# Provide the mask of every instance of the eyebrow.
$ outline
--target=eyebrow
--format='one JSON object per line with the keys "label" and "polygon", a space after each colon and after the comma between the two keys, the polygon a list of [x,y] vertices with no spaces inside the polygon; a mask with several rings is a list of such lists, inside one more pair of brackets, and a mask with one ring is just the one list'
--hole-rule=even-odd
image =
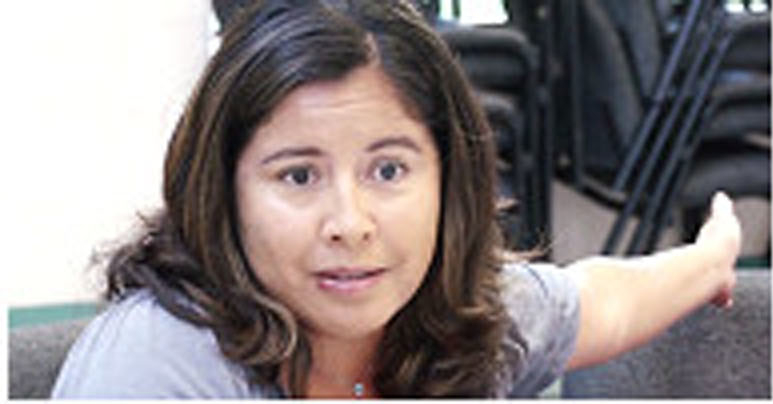
{"label": "eyebrow", "polygon": [[284,158],[301,157],[317,157],[323,154],[321,150],[315,147],[288,147],[280,150],[272,154],[261,160],[261,164],[264,165],[271,163],[273,161]]}
{"label": "eyebrow", "polygon": [[384,148],[397,146],[398,147],[404,147],[412,150],[415,152],[420,154],[422,150],[413,140],[406,136],[397,136],[393,137],[388,137],[377,141],[373,143],[366,148],[366,151],[370,152],[374,152]]}
{"label": "eyebrow", "polygon": [[[310,147],[292,147],[284,148],[268,156],[261,160],[260,165],[266,165],[278,159],[300,157],[318,157],[324,154],[319,148],[308,146]],[[381,139],[369,145],[365,150],[370,153],[389,147],[403,147],[412,150],[417,153],[421,153],[422,150],[413,140],[406,136],[396,136]]]}

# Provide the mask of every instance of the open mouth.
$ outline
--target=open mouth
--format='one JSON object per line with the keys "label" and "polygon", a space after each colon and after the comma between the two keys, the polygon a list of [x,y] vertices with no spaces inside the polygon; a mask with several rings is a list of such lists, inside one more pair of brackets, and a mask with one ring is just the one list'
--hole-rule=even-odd
{"label": "open mouth", "polygon": [[383,271],[383,269],[374,269],[376,270],[364,271],[326,271],[318,273],[317,276],[323,278],[342,281],[364,279],[373,276],[377,275]]}
{"label": "open mouth", "polygon": [[350,293],[366,289],[374,285],[386,270],[383,268],[368,270],[336,270],[322,271],[315,274],[318,286],[322,289],[327,291],[336,292]]}

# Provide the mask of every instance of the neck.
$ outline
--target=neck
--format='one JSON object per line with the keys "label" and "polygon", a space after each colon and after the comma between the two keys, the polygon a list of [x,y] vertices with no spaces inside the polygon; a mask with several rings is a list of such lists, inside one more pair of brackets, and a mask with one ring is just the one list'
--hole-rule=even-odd
{"label": "neck", "polygon": [[315,333],[309,334],[312,351],[312,364],[309,374],[307,396],[311,398],[322,397],[355,398],[355,385],[359,383],[363,389],[362,397],[373,397],[375,393],[372,382],[374,368],[375,354],[382,335],[380,331],[367,336],[355,338],[343,338]]}

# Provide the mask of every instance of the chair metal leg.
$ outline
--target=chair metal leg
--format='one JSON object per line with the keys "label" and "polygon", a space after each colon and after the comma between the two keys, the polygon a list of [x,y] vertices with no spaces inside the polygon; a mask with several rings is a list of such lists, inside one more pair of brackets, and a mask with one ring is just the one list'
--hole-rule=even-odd
{"label": "chair metal leg", "polygon": [[[644,241],[652,230],[652,221],[657,210],[663,210],[662,199],[666,189],[671,180],[671,176],[675,165],[679,161],[695,122],[704,108],[705,102],[716,80],[720,65],[729,47],[730,35],[725,35],[722,39],[714,56],[706,70],[703,81],[699,85],[679,132],[671,146],[668,157],[653,194],[647,201],[646,208],[627,250],[627,254],[644,253],[645,249]],[[683,89],[683,93],[691,90],[693,83],[703,59],[708,52],[718,28],[724,21],[725,12],[719,10],[717,16],[706,39],[702,44],[698,54],[699,61],[691,67]],[[671,129],[669,125],[673,121],[668,121],[658,139],[663,141],[656,144],[645,166],[638,185],[648,181],[655,164],[662,151],[662,147],[669,136]],[[637,190],[641,191],[644,186],[638,186],[631,198],[635,201],[638,197]],[[681,105],[677,105],[668,118],[676,116]]]}
{"label": "chair metal leg", "polygon": [[[648,184],[671,132],[679,117],[682,106],[691,94],[705,59],[716,34],[724,21],[725,13],[720,9],[711,20],[711,27],[709,32],[703,39],[697,56],[691,64],[681,88],[655,138],[651,149],[647,151],[647,158],[644,163],[644,167],[638,174],[632,191],[628,194],[627,199],[608,236],[603,248],[603,253],[610,254],[614,252],[620,240],[626,223],[633,215],[642,198],[644,191]],[[642,236],[642,232],[640,229],[628,249],[628,254],[635,250],[634,245],[638,245]],[[648,198],[643,204],[653,204],[652,199]],[[642,230],[646,227],[642,219],[639,226]],[[700,108],[703,101],[695,107]],[[646,137],[636,137],[640,140]]]}
{"label": "chair metal leg", "polygon": [[703,0],[692,0],[689,7],[684,24],[670,53],[665,66],[663,75],[659,82],[653,97],[653,105],[648,111],[639,129],[620,169],[614,181],[612,188],[617,191],[623,190],[631,175],[636,162],[641,154],[656,122],[667,96],[677,70],[685,54],[685,50],[695,29],[705,3]]}

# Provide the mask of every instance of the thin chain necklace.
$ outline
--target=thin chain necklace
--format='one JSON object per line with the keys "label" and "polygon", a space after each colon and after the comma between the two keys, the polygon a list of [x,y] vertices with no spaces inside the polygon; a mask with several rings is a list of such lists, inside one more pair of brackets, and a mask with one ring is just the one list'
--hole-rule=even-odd
{"label": "thin chain necklace", "polygon": [[352,385],[351,382],[345,381],[336,375],[328,374],[316,368],[316,373],[326,379],[342,387],[347,387],[351,386],[351,390],[353,397],[358,399],[364,397],[366,392],[364,379],[371,373],[371,367],[369,364],[363,371],[359,381],[355,381]]}

